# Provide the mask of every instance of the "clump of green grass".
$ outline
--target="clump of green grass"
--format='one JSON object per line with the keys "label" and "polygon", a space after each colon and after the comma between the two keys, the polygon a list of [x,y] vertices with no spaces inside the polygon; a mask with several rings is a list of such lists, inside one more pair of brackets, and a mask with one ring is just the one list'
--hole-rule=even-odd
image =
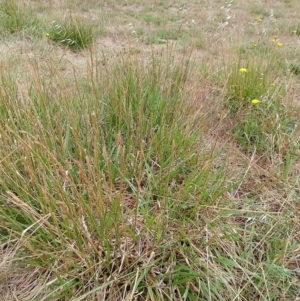
{"label": "clump of green grass", "polygon": [[272,80],[272,73],[276,71],[272,63],[263,66],[263,63],[255,64],[246,63],[243,65],[240,63],[232,69],[227,82],[225,104],[234,123],[233,133],[239,145],[246,151],[262,153],[269,152],[273,153],[285,148],[291,139],[291,136],[295,129],[295,122],[291,114],[285,107],[281,105],[280,99],[282,96],[281,87],[276,87]]}
{"label": "clump of green grass", "polygon": [[62,22],[53,21],[52,25],[46,34],[47,37],[53,41],[70,48],[75,50],[79,50],[87,47],[91,45],[95,38],[95,32],[92,25],[91,25],[85,20],[79,18],[75,18],[71,17],[72,18],[68,18]]}
{"label": "clump of green grass", "polygon": [[19,240],[20,249],[16,256],[19,265],[39,267],[51,276],[44,299],[50,300],[80,297],[92,301],[98,291],[106,296],[106,300],[130,300],[137,294],[157,300],[180,298],[185,294],[194,299],[200,295],[199,277],[206,281],[202,262],[193,262],[197,251],[190,252],[188,247],[191,243],[200,249],[204,242],[202,235],[190,236],[186,234],[192,221],[197,233],[201,233],[203,222],[199,215],[202,206],[212,206],[228,188],[225,182],[225,163],[213,169],[214,151],[209,149],[197,150],[201,139],[199,118],[194,117],[186,99],[185,83],[189,75],[190,65],[183,62],[177,66],[169,61],[156,61],[145,67],[135,62],[127,61],[102,69],[92,60],[87,79],[75,82],[73,91],[65,94],[56,89],[54,83],[63,88],[62,78],[53,75],[49,78],[42,77],[39,69],[30,77],[34,80],[28,84],[28,89],[20,90],[12,78],[7,75],[2,78],[1,100],[0,104],[1,122],[0,178],[5,180],[0,182],[0,230],[2,241],[8,244]]}
{"label": "clump of green grass", "polygon": [[269,95],[270,95],[272,88],[271,86],[272,82],[270,78],[274,65],[271,63],[264,64],[263,62],[256,62],[252,61],[243,63],[240,61],[232,67],[228,76],[226,85],[225,104],[228,108],[230,113],[234,114],[240,109],[249,107],[251,100],[259,98],[260,99]]}
{"label": "clump of green grass", "polygon": [[252,152],[256,151],[259,153],[267,153],[265,152],[276,153],[283,149],[287,146],[288,141],[291,141],[296,125],[296,124],[291,115],[280,103],[277,99],[269,99],[265,98],[260,101],[256,99],[248,110],[243,113],[240,111],[242,115],[238,120],[233,130],[234,135],[236,138],[238,143],[244,150]]}
{"label": "clump of green grass", "polygon": [[291,72],[296,75],[300,75],[300,64],[291,64],[290,67]]}
{"label": "clump of green grass", "polygon": [[41,24],[35,16],[32,11],[22,5],[20,5],[17,1],[13,0],[5,0],[0,2],[0,32],[3,33],[7,32],[11,34],[22,32],[37,33],[37,34],[41,32]]}

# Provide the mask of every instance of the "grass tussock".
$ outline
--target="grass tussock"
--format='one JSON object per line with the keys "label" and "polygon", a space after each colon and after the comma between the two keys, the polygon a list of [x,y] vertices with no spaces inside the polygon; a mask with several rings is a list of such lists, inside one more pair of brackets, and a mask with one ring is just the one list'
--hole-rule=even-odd
{"label": "grass tussock", "polygon": [[[224,166],[220,166],[215,174],[211,171],[214,158],[212,150],[199,153],[197,149],[201,124],[190,117],[189,105],[183,101],[185,95],[184,86],[188,76],[189,65],[174,65],[170,62],[153,63],[149,68],[129,62],[123,62],[103,71],[91,64],[86,83],[76,83],[74,91],[68,95],[52,95],[48,80],[41,81],[37,70],[32,83],[25,89],[20,90],[10,78],[2,77],[1,111],[2,117],[1,178],[6,180],[1,183],[1,216],[4,222],[1,230],[3,237],[22,241],[23,252],[32,252],[33,257],[21,257],[24,265],[29,264],[51,270],[56,279],[51,286],[59,291],[50,298],[56,298],[61,294],[68,297],[92,290],[100,290],[102,284],[107,282],[109,300],[122,300],[123,295],[140,294],[172,295],[169,285],[175,280],[180,288],[186,276],[195,282],[201,273],[193,270],[183,259],[187,256],[174,253],[172,248],[184,248],[195,239],[195,245],[204,244],[203,240],[187,237],[184,230],[192,219],[196,228],[203,226],[203,220],[197,217],[202,207],[213,205],[227,189],[224,180]],[[160,282],[167,283],[162,293],[158,291]],[[183,213],[185,217],[178,221]],[[153,284],[148,287],[149,280]]]}
{"label": "grass tussock", "polygon": [[87,47],[91,45],[95,38],[95,31],[92,25],[89,25],[87,21],[79,18],[70,17],[66,19],[62,22],[53,21],[51,26],[46,34],[49,39],[60,44],[61,45],[66,46],[74,50],[79,50]]}
{"label": "grass tussock", "polygon": [[225,88],[224,105],[228,111],[228,115],[232,122],[233,126],[232,133],[240,147],[246,151],[251,152],[257,152],[264,155],[285,152],[290,145],[295,145],[294,141],[296,132],[296,118],[289,108],[288,108],[281,103],[285,96],[283,87],[276,80],[279,69],[274,56],[266,61],[256,61],[251,58],[244,62],[240,60],[232,65],[228,68],[229,72]]}
{"label": "grass tussock", "polygon": [[37,34],[41,32],[41,24],[37,17],[33,14],[35,13],[27,7],[17,1],[13,0],[5,0],[0,2],[0,34],[16,34],[22,32],[24,33]]}

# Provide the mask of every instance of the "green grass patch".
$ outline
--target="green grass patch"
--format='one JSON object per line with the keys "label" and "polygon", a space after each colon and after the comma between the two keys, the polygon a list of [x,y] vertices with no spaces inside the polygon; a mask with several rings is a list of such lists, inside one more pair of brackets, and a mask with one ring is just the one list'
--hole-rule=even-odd
{"label": "green grass patch", "polygon": [[86,20],[78,18],[71,17],[61,22],[53,21],[51,26],[47,32],[46,35],[49,39],[62,45],[74,50],[78,50],[91,46],[95,38],[95,31],[92,26]]}
{"label": "green grass patch", "polygon": [[229,110],[232,114],[236,113],[239,109],[246,108],[250,106],[253,99],[261,99],[269,96],[273,94],[274,90],[272,86],[272,72],[276,72],[276,64],[269,62],[264,62],[262,61],[256,62],[252,60],[244,62],[243,63],[240,59],[238,63],[233,65],[233,67],[228,70],[229,74],[227,80],[226,86],[225,103]]}
{"label": "green grass patch", "polygon": [[20,5],[17,1],[13,0],[5,0],[0,2],[0,32],[3,34],[7,33],[14,34],[24,32],[32,34],[40,34],[42,31],[42,27],[41,23],[31,10],[23,5]]}
{"label": "green grass patch", "polygon": [[268,98],[260,100],[257,104],[252,104],[252,107],[244,113],[239,112],[243,117],[238,119],[237,123],[233,131],[238,143],[244,150],[252,152],[256,151],[261,154],[264,153],[274,153],[279,152],[286,148],[288,144],[292,141],[292,135],[296,128],[296,122],[291,115],[280,103],[277,99],[266,99]]}
{"label": "green grass patch", "polygon": [[[189,75],[190,66],[188,62],[172,65],[171,60],[154,62],[146,67],[135,62],[126,61],[104,69],[92,62],[87,78],[75,83],[74,91],[64,94],[55,89],[56,84],[63,88],[61,78],[55,78],[55,69],[52,77],[42,79],[38,69],[27,89],[20,90],[12,77],[4,76],[1,81],[3,88],[1,95],[1,130],[0,171],[1,183],[0,212],[1,220],[0,231],[2,239],[8,243],[16,239],[23,242],[17,257],[20,265],[39,267],[49,271],[54,277],[47,300],[85,295],[92,299],[96,291],[109,288],[109,300],[118,300],[123,296],[138,293],[159,300],[164,300],[165,296],[196,299],[199,294],[199,277],[205,281],[202,262],[194,262],[195,253],[190,251],[186,244],[190,240],[200,248],[204,238],[190,238],[184,229],[192,222],[197,232],[202,228],[203,222],[199,215],[203,207],[214,205],[220,197],[230,186],[225,183],[225,163],[213,169],[214,161],[217,156],[212,149],[198,150],[201,139],[201,119],[193,117],[192,110],[186,100],[185,85]],[[20,95],[27,95],[26,102],[19,101]]]}
{"label": "green grass patch", "polygon": [[233,134],[240,147],[246,151],[262,153],[274,153],[279,152],[286,148],[291,141],[292,137],[291,135],[295,132],[296,126],[295,120],[286,107],[282,106],[280,99],[283,97],[283,88],[277,85],[273,82],[276,75],[276,66],[278,69],[278,64],[273,63],[273,61],[261,62],[249,61],[245,63],[240,62],[232,68],[228,78],[226,89],[225,104],[234,123]]}
{"label": "green grass patch", "polygon": [[296,75],[300,75],[300,64],[291,64],[290,67],[291,72]]}

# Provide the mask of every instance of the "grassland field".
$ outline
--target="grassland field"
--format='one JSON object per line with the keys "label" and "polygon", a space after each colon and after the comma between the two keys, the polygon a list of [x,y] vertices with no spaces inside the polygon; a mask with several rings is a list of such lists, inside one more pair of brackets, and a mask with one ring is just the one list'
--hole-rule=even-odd
{"label": "grassland field", "polygon": [[213,301],[300,301],[300,129],[300,0],[190,0],[123,0],[0,0],[0,300],[7,301]]}

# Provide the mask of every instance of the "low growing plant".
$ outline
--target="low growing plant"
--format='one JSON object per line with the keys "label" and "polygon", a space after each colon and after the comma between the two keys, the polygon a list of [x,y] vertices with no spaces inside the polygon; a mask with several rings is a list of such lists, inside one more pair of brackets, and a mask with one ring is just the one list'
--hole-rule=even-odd
{"label": "low growing plant", "polygon": [[3,33],[7,32],[11,34],[20,33],[18,32],[26,31],[32,33],[37,33],[41,32],[41,24],[35,16],[32,11],[22,5],[18,4],[18,2],[14,0],[5,0],[0,2],[0,32]]}
{"label": "low growing plant", "polygon": [[270,151],[271,153],[278,152],[282,146],[284,147],[294,131],[296,124],[292,117],[286,109],[282,107],[278,99],[270,99],[266,98],[261,100],[254,99],[250,102],[248,110],[240,111],[241,115],[236,121],[236,124],[233,130],[234,135],[236,138],[238,143],[244,150],[252,152],[255,151],[259,153],[264,153]]}
{"label": "low growing plant", "polygon": [[[194,117],[186,99],[185,83],[188,77],[190,65],[184,62],[175,65],[171,62],[156,61],[145,67],[136,61],[125,60],[107,68],[100,68],[93,60],[86,80],[76,82],[72,91],[64,95],[55,88],[55,77],[43,80],[39,70],[31,76],[33,80],[27,89],[21,91],[11,78],[3,75],[0,107],[1,117],[0,124],[1,142],[0,155],[0,237],[8,245],[19,242],[15,260],[23,267],[38,267],[52,277],[43,293],[44,300],[71,299],[81,296],[78,300],[95,300],[97,293],[104,294],[106,300],[132,300],[136,293],[151,300],[182,299],[185,293],[191,301],[207,293],[200,293],[202,287],[208,286],[203,263],[194,260],[197,253],[204,243],[202,234],[203,222],[199,215],[203,207],[214,205],[223,193],[229,189],[225,181],[225,163],[218,167],[212,167],[216,156],[213,149],[197,149],[201,140],[201,119]],[[191,236],[186,233],[191,226],[199,235]],[[18,95],[27,95],[26,103],[18,101]],[[197,248],[193,251],[188,250],[190,242]],[[64,87],[61,79],[58,87]]]}
{"label": "low growing plant", "polygon": [[300,64],[291,64],[290,67],[291,72],[296,75],[300,75]]}
{"label": "low growing plant", "polygon": [[252,99],[263,98],[273,93],[269,90],[272,90],[270,77],[273,67],[272,62],[268,63],[260,62],[255,62],[254,60],[250,60],[250,61],[243,63],[240,61],[231,68],[228,76],[226,85],[225,104],[231,114],[237,113],[239,109],[247,108]]}
{"label": "low growing plant", "polygon": [[49,39],[62,45],[66,46],[72,49],[77,50],[85,48],[89,46],[93,43],[95,36],[95,32],[92,26],[82,19],[70,17],[62,22],[53,21],[52,25],[46,35]]}

